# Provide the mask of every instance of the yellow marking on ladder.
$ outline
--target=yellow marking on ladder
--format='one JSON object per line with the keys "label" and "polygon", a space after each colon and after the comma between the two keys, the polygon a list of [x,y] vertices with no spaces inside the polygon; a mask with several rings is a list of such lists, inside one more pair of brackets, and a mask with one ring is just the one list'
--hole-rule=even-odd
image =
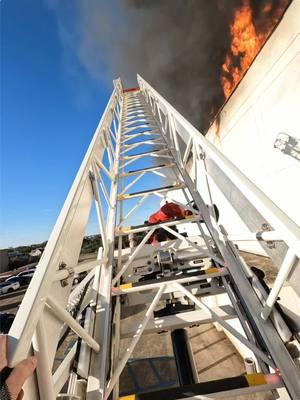
{"label": "yellow marking on ladder", "polygon": [[257,373],[253,374],[249,374],[245,375],[246,378],[249,386],[254,386],[263,385],[267,383],[265,377],[263,373]]}
{"label": "yellow marking on ladder", "polygon": [[125,283],[127,284],[123,284],[119,286],[120,291],[121,290],[123,290],[127,289],[132,288],[132,283]]}
{"label": "yellow marking on ladder", "polygon": [[219,272],[219,269],[215,267],[211,268],[210,268],[206,270],[205,269],[205,274],[210,274]]}
{"label": "yellow marking on ladder", "polygon": [[124,195],[120,195],[119,198],[120,199],[129,198],[130,196],[130,194],[122,194]]}
{"label": "yellow marking on ladder", "polygon": [[186,214],[185,219],[192,219],[196,216],[194,215],[187,215]]}
{"label": "yellow marking on ladder", "polygon": [[136,399],[136,395],[132,394],[134,395],[130,395],[119,397],[119,400],[134,400]]}

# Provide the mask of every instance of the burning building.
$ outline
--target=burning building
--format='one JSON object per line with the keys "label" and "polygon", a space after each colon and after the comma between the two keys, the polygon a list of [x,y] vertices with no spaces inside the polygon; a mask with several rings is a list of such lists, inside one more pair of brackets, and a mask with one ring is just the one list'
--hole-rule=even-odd
{"label": "burning building", "polygon": [[[254,60],[251,66],[246,72],[242,69],[236,70],[236,74],[240,76],[245,75],[229,98],[205,136],[220,150],[278,206],[298,224],[300,224],[300,214],[299,210],[300,192],[297,182],[300,183],[300,139],[298,114],[300,107],[300,59],[299,55],[300,41],[299,28],[300,2],[294,1],[290,5],[276,28]],[[240,216],[232,212],[228,203],[227,212],[221,217],[233,231],[238,227],[241,220]],[[222,74],[223,85],[225,96],[229,95],[238,82],[232,70],[231,81]],[[239,243],[244,249],[260,252],[259,248],[252,248],[252,243]],[[215,192],[215,196],[226,203],[226,199],[223,194]],[[246,1],[242,10],[237,11],[237,15],[243,14],[248,7]],[[258,40],[258,34],[252,39],[255,44]],[[236,46],[233,41],[231,52],[235,51]],[[239,64],[244,66],[244,60]],[[252,35],[255,31],[251,27]],[[232,27],[236,24],[234,20]],[[251,58],[255,56],[252,52]]]}
{"label": "burning building", "polygon": [[241,7],[236,10],[233,17],[233,21],[230,27],[231,41],[230,48],[226,55],[224,64],[222,65],[221,82],[224,94],[225,100],[229,97],[235,88],[249,68],[254,59],[281,18],[290,2],[289,0],[274,1],[262,2],[259,8],[256,12],[249,0],[243,0]]}

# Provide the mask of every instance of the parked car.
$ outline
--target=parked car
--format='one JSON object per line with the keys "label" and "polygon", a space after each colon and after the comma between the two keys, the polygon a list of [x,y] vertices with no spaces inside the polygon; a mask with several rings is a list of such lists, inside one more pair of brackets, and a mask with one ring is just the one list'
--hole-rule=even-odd
{"label": "parked car", "polygon": [[7,334],[9,331],[15,317],[15,315],[11,313],[1,312],[0,313],[0,333],[5,334]]}
{"label": "parked car", "polygon": [[6,279],[5,282],[9,282],[11,283],[15,282],[19,282],[21,287],[26,285],[26,286],[30,283],[31,279],[31,277],[27,277],[23,275],[24,276],[13,276],[9,278]]}
{"label": "parked car", "polygon": [[22,277],[20,276],[30,275],[32,276],[34,274],[35,270],[36,269],[28,269],[30,270],[23,271],[16,275],[18,276]]}
{"label": "parked car", "polygon": [[29,273],[25,274],[19,277],[24,278],[26,279],[30,282],[34,274],[35,273]]}
{"label": "parked car", "polygon": [[18,282],[4,282],[0,283],[0,294],[3,294],[12,292],[20,288],[20,283]]}

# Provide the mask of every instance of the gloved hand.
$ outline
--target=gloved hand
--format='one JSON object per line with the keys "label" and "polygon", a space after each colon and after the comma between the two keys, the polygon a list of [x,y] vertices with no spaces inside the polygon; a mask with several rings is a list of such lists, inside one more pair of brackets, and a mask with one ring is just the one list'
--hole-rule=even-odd
{"label": "gloved hand", "polygon": [[22,361],[18,364],[11,370],[7,366],[7,335],[0,335],[0,374],[1,378],[0,385],[0,400],[22,400],[24,393],[22,388],[25,382],[33,373],[37,365],[37,361],[35,357],[30,357]]}

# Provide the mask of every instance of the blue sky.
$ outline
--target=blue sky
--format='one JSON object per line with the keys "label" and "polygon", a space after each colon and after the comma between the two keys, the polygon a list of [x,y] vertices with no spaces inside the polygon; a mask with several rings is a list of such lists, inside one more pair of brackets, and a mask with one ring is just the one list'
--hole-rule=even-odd
{"label": "blue sky", "polygon": [[[83,0],[66,1],[58,0],[2,0],[0,4],[1,10],[1,121],[0,168],[0,248],[40,242],[48,239],[55,222],[100,118],[112,91],[112,81],[123,67],[113,59],[113,54],[109,49],[109,45],[121,46],[116,42],[124,40],[122,34],[111,37],[117,26],[121,33],[121,18],[114,0],[99,4],[98,0],[90,0],[89,5]],[[144,219],[142,213],[151,214],[158,203],[157,199],[149,205],[145,204],[142,211],[135,216]],[[96,233],[96,221],[90,221],[88,233]],[[126,85],[133,85],[133,79],[127,79]],[[138,188],[144,189],[142,182]],[[92,211],[91,218],[96,215]]]}
{"label": "blue sky", "polygon": [[0,157],[1,177],[0,209],[1,231],[0,248],[37,242],[48,238],[75,175],[112,90],[111,77],[105,72],[101,81],[95,79],[66,45],[60,31],[58,10],[52,7],[50,3],[32,0],[2,0],[1,5],[1,151]]}

